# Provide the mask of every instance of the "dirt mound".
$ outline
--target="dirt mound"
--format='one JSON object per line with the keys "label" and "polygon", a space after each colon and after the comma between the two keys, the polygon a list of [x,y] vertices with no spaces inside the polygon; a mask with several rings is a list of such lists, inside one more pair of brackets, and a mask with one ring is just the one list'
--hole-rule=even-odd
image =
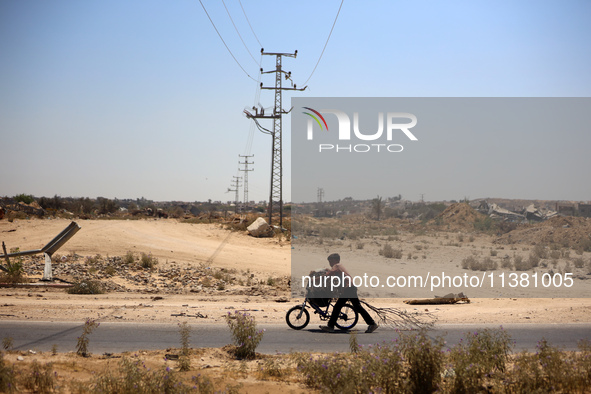
{"label": "dirt mound", "polygon": [[576,249],[591,250],[591,219],[587,218],[560,216],[556,216],[546,221],[531,225],[520,227],[498,238],[494,243],[507,244],[511,244],[515,243],[535,245],[537,244],[548,245],[555,244],[564,247],[570,247]]}
{"label": "dirt mound", "polygon": [[479,220],[484,220],[486,216],[476,211],[466,203],[456,203],[451,205],[429,222],[430,224],[447,225],[450,229],[459,230],[474,230],[474,223]]}

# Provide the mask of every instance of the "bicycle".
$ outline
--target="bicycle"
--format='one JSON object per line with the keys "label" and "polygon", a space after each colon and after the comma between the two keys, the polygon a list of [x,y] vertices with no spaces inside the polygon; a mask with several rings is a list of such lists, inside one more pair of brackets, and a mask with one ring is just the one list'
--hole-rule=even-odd
{"label": "bicycle", "polygon": [[[333,302],[333,298],[310,298],[306,295],[304,302],[289,309],[286,314],[286,321],[289,327],[296,330],[300,330],[304,328],[309,324],[310,318],[310,314],[306,308],[313,308],[314,314],[318,314],[321,320],[325,321],[329,319],[332,312]],[[336,326],[342,330],[347,330],[351,329],[357,324],[359,317],[358,313],[348,301],[342,308],[337,319]]]}

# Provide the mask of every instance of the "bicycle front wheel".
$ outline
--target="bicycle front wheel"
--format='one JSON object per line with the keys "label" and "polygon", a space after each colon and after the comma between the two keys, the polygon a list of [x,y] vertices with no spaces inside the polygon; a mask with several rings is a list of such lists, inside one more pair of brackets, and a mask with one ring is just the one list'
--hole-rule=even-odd
{"label": "bicycle front wheel", "polygon": [[286,322],[291,329],[300,330],[304,328],[308,325],[310,318],[308,311],[302,305],[298,305],[291,308],[286,314]]}
{"label": "bicycle front wheel", "polygon": [[336,322],[337,327],[342,330],[349,330],[353,328],[357,324],[359,317],[358,313],[351,304],[347,303],[342,307]]}

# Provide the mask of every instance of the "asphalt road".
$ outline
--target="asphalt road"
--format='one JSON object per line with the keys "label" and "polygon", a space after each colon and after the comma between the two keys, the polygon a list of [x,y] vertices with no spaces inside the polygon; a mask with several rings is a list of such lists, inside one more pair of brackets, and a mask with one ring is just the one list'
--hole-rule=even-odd
{"label": "asphalt road", "polygon": [[[115,352],[164,349],[181,346],[178,326],[174,324],[145,324],[118,322],[116,323],[102,323],[89,337],[89,350],[93,353]],[[13,341],[13,348],[18,350],[50,351],[55,344],[59,352],[74,351],[83,327],[81,323],[55,322],[0,321],[0,338],[10,337]],[[273,355],[278,352],[302,351],[341,352],[349,350],[349,336],[347,332],[325,333],[320,330],[317,324],[312,324],[300,331],[292,330],[285,324],[279,325],[258,325],[258,328],[266,330],[262,341],[256,351]],[[544,337],[549,343],[565,350],[575,350],[579,341],[585,339],[591,341],[591,323],[567,324],[533,324],[508,324],[503,326],[515,342],[514,351],[527,350],[535,350],[538,341]],[[226,324],[203,324],[196,321],[191,327],[190,343],[192,348],[207,347],[220,347],[232,343],[230,332]],[[431,336],[444,336],[446,346],[450,347],[457,343],[464,333],[482,328],[498,328],[498,325],[475,325],[471,324],[453,325],[441,324],[430,332]],[[365,325],[359,325],[352,330],[357,333],[358,343],[364,345],[374,344],[392,340],[398,336],[397,332],[391,329],[381,327],[373,334],[364,334]]]}

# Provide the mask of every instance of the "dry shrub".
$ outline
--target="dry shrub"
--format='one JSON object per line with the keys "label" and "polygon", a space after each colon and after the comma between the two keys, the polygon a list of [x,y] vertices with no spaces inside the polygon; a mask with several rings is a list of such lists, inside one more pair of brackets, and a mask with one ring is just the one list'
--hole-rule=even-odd
{"label": "dry shrub", "polygon": [[512,347],[512,343],[509,334],[502,329],[486,329],[472,333],[466,333],[460,343],[452,348],[449,354],[449,361],[453,368],[453,379],[451,385],[451,392],[458,393],[475,393],[483,390],[485,381],[489,382],[494,381],[501,386]]}
{"label": "dry shrub", "polygon": [[400,338],[392,342],[366,347],[362,347],[354,353],[333,354],[315,358],[305,353],[300,353],[292,355],[298,370],[303,376],[305,384],[322,392],[341,393],[366,393],[370,392],[393,393],[405,392],[426,393],[436,391],[440,386],[443,367],[444,355],[442,351],[443,343],[442,338],[431,339],[425,330],[413,333],[401,333]]}
{"label": "dry shrub", "polygon": [[535,267],[539,265],[539,260],[535,255],[530,253],[530,258],[529,256],[528,260],[524,260],[522,256],[515,256],[514,259],[514,269],[517,271],[526,271],[530,270]]}
{"label": "dry shrub", "polygon": [[4,392],[9,393],[16,391],[16,372],[13,364],[11,367],[4,359],[4,356],[2,352],[0,352],[0,392]]}
{"label": "dry shrub", "polygon": [[67,288],[66,292],[69,294],[101,294],[105,293],[104,287],[99,281],[91,280],[83,280],[76,283],[71,287]]}
{"label": "dry shrub", "polygon": [[470,256],[462,260],[462,269],[469,269],[475,271],[482,271],[495,270],[498,268],[498,264],[493,260],[489,257],[485,257],[481,262],[475,256]]}
{"label": "dry shrub", "polygon": [[507,388],[510,392],[524,393],[543,392],[561,392],[570,393],[587,391],[591,382],[591,347],[589,342],[580,342],[579,347],[579,352],[568,352],[562,351],[551,345],[543,338],[537,345],[537,352],[534,354],[523,352],[516,356],[514,360],[512,373],[506,378]]}
{"label": "dry shrub", "polygon": [[[169,367],[153,370],[146,367],[141,360],[134,360],[127,358],[122,358],[119,364],[118,373],[114,374],[110,371],[99,376],[92,382],[92,392],[115,394],[158,393],[183,393],[190,392],[191,388],[180,382],[176,373]],[[198,376],[193,378],[194,386],[199,393],[214,393],[213,383],[207,378]]]}
{"label": "dry shrub", "polygon": [[155,268],[158,263],[158,259],[157,258],[152,256],[151,254],[141,253],[140,262],[140,266],[145,269],[151,269]]}
{"label": "dry shrub", "polygon": [[22,386],[29,391],[39,393],[48,393],[53,392],[56,381],[56,377],[53,371],[52,363],[41,364],[34,360],[31,364],[31,368],[29,373],[21,377]]}
{"label": "dry shrub", "polygon": [[387,258],[392,258],[401,259],[403,254],[402,250],[400,249],[394,249],[391,245],[387,243],[379,250],[379,255],[383,256]]}
{"label": "dry shrub", "polygon": [[573,263],[576,268],[583,268],[585,264],[584,259],[582,257],[578,257],[578,258],[573,259]]}

